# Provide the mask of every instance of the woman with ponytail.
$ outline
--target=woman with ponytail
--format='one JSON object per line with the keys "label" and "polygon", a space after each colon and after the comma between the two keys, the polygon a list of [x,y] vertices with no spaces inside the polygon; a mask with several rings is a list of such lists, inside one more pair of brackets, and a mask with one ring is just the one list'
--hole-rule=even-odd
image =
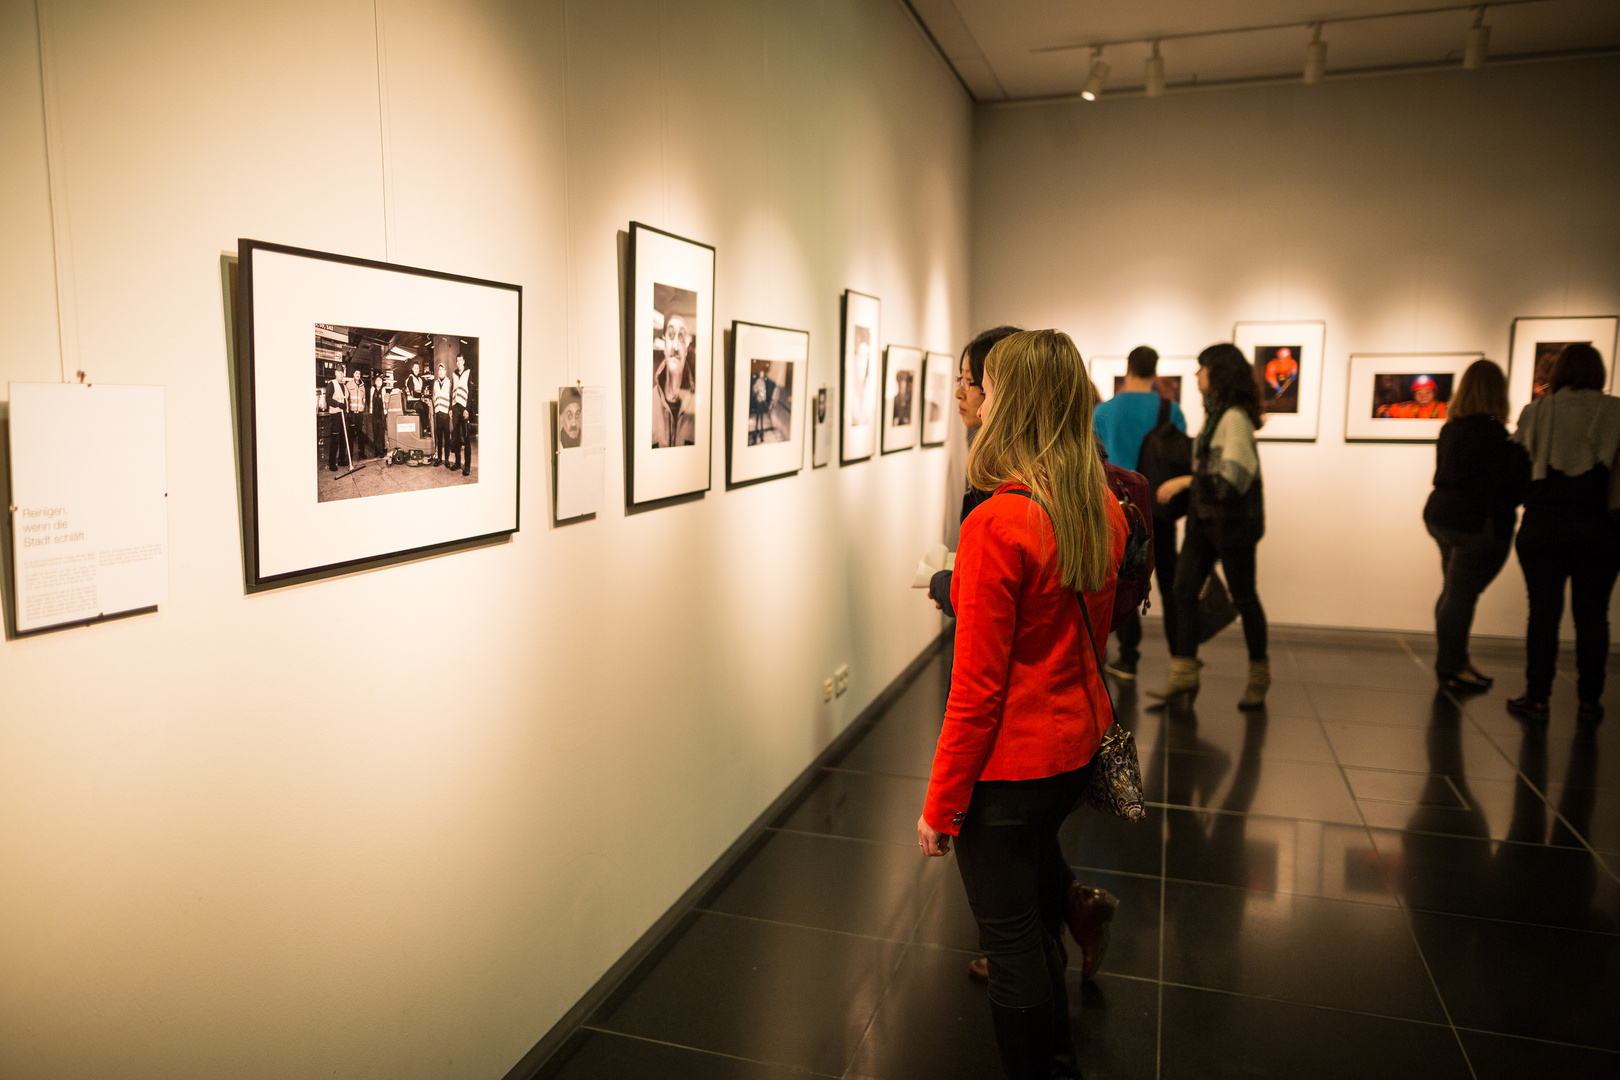
{"label": "woman with ponytail", "polygon": [[970,486],[993,493],[963,524],[950,593],[957,620],[951,690],[918,832],[920,848],[929,856],[945,855],[955,837],[957,862],[989,963],[989,994],[998,1047],[1010,1080],[1078,1076],[1069,1021],[1061,931],[1072,874],[1056,839],[1062,822],[1080,801],[1111,712],[1096,650],[1110,624],[1116,580],[1127,532],[1125,517],[1107,488],[1092,426],[1097,394],[1072,341],[1060,331],[1015,333],[993,346],[984,365],[982,427],[969,453],[967,475]]}

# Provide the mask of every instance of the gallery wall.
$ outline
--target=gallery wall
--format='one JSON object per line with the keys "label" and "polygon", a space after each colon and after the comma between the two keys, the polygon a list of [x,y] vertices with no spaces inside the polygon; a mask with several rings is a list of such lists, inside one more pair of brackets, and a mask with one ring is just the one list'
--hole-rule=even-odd
{"label": "gallery wall", "polygon": [[[562,383],[606,384],[620,401],[620,235],[635,219],[717,247],[716,326],[740,318],[810,331],[811,385],[837,386],[839,294],[849,287],[880,297],[886,341],[951,352],[966,340],[971,106],[954,78],[895,0],[639,2],[299,0],[273,5],[39,0],[0,6],[0,381],[55,381],[82,368],[93,382],[162,384],[167,392],[171,598],[156,614],[0,643],[0,1076],[43,1077],[501,1077],[942,627],[934,607],[908,587],[916,560],[949,518],[946,469],[961,447],[902,453],[803,473],[728,493],[718,405],[712,491],[693,503],[626,515],[620,412],[610,416],[606,509],[594,522],[550,524],[548,404]],[[242,236],[517,283],[523,287],[522,530],[508,543],[245,596],[221,259]],[[822,679],[849,663],[850,691],[823,705]]]}
{"label": "gallery wall", "polygon": [[[1260,554],[1260,594],[1273,621],[1326,626],[1430,630],[1440,579],[1437,552],[1420,519],[1433,473],[1433,445],[1344,443],[1348,357],[1352,353],[1479,351],[1505,365],[1514,317],[1620,314],[1620,133],[1613,104],[1620,99],[1620,61],[1609,58],[1388,77],[1042,105],[979,107],[974,144],[972,315],[974,324],[1056,325],[1070,331],[1085,356],[1123,356],[1136,344],[1151,343],[1165,356],[1189,356],[1232,335],[1235,320],[1326,320],[1326,345],[1319,434],[1315,443],[1262,443],[1268,523]],[[1523,635],[1523,577],[1512,561],[1482,598],[1475,630],[1492,635]]]}

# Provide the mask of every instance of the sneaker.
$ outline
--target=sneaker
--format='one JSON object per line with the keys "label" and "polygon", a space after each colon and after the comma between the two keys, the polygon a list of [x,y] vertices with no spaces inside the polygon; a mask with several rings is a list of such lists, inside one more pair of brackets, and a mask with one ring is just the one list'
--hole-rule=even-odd
{"label": "sneaker", "polygon": [[1105,662],[1104,671],[1123,681],[1135,681],[1138,662],[1136,658],[1127,658],[1120,656],[1111,661]]}

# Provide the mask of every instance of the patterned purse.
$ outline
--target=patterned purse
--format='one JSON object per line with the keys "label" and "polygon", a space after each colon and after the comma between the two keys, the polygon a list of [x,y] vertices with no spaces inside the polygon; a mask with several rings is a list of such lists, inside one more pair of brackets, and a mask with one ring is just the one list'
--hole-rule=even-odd
{"label": "patterned purse", "polygon": [[1109,699],[1111,716],[1116,718],[1104,734],[1095,758],[1095,766],[1083,795],[1084,800],[1095,809],[1115,815],[1129,821],[1140,821],[1146,816],[1142,795],[1142,782],[1136,743],[1133,732],[1118,725],[1111,693],[1102,670],[1102,662],[1083,594],[1076,592],[1097,665],[1097,670]]}

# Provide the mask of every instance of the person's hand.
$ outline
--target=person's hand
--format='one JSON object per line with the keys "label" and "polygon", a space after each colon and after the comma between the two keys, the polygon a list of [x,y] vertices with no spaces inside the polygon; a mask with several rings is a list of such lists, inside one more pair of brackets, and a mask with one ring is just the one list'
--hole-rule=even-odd
{"label": "person's hand", "polygon": [[935,605],[937,610],[943,610],[943,606],[940,602],[936,600]]}
{"label": "person's hand", "polygon": [[1192,476],[1182,476],[1167,480],[1159,486],[1156,494],[1158,503],[1166,504],[1171,501],[1191,484]]}
{"label": "person's hand", "polygon": [[919,816],[917,824],[920,848],[925,856],[932,857],[940,857],[949,853],[951,836],[936,831],[927,824],[923,817]]}

